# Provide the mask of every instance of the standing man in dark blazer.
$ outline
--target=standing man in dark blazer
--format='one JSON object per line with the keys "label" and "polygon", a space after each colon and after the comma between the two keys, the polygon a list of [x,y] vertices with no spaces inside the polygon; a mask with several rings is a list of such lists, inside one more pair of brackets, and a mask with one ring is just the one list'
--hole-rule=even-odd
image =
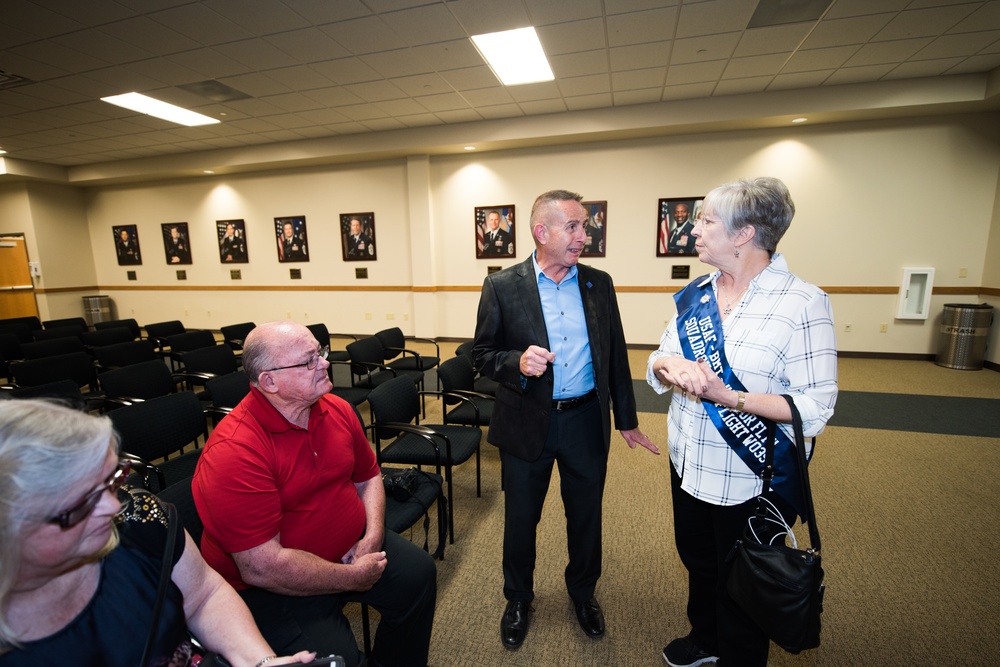
{"label": "standing man in dark blazer", "polygon": [[614,423],[632,449],[638,444],[658,454],[658,449],[639,429],[627,350],[612,280],[608,274],[577,263],[586,241],[586,214],[581,195],[556,189],[539,196],[532,207],[530,225],[536,248],[529,260],[487,277],[482,288],[473,353],[480,371],[499,382],[488,438],[501,452],[505,493],[505,522],[503,552],[504,594],[508,602],[501,623],[501,641],[506,648],[516,649],[523,643],[530,621],[536,551],[536,533],[554,462],[558,462],[567,526],[569,562],[565,572],[566,585],[584,633],[596,639],[605,633],[605,619],[594,594],[601,571],[602,496],[606,477],[613,405]]}

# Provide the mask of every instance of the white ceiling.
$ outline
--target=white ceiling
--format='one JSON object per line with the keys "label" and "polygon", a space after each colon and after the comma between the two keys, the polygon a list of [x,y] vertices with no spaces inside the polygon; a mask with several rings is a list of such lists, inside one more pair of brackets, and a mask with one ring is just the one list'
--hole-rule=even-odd
{"label": "white ceiling", "polygon": [[[482,143],[485,148],[654,132],[659,128],[755,127],[788,114],[789,100],[812,101],[801,105],[819,120],[998,108],[1000,97],[1000,0],[833,0],[819,20],[747,29],[758,0],[131,0],[2,0],[0,71],[30,82],[0,89],[0,146],[7,151],[7,171],[83,183],[121,176],[139,164],[152,173],[191,168],[197,156],[223,169],[286,163],[297,157],[321,161],[324,153],[348,152],[354,158],[460,149],[460,143]],[[471,34],[535,25],[556,76],[556,81],[508,88],[501,86],[468,40]],[[220,124],[189,129],[107,105],[99,97],[133,90],[221,119]],[[179,87],[214,80],[246,95],[245,99],[217,102]],[[804,0],[763,0],[780,9]],[[337,140],[335,151],[315,149]]]}

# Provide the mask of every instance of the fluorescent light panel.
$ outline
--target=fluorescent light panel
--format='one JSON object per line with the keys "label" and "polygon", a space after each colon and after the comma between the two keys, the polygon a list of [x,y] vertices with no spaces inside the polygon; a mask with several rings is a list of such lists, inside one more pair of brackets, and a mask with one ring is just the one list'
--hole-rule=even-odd
{"label": "fluorescent light panel", "polygon": [[103,101],[134,111],[186,126],[196,126],[212,124],[221,122],[216,119],[134,92],[101,98]]}
{"label": "fluorescent light panel", "polygon": [[473,36],[470,39],[500,81],[507,86],[554,80],[554,76],[543,51],[534,27],[519,29]]}

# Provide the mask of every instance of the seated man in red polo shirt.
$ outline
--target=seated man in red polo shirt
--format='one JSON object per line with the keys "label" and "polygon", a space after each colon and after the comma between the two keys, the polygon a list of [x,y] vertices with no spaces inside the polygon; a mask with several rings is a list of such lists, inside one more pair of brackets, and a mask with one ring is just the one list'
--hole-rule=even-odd
{"label": "seated man in red polo shirt", "polygon": [[249,607],[263,635],[280,655],[295,647],[344,656],[349,667],[359,665],[363,658],[342,608],[347,601],[366,602],[381,613],[370,664],[386,667],[426,665],[436,599],[436,568],[431,556],[409,541],[384,528],[385,495],[377,462],[352,405],[331,394],[326,355],[308,329],[292,322],[274,322],[255,327],[244,341],[243,366],[251,381],[251,392],[212,432],[197,466],[192,487],[197,508],[205,526],[201,547],[205,560],[236,588]]}

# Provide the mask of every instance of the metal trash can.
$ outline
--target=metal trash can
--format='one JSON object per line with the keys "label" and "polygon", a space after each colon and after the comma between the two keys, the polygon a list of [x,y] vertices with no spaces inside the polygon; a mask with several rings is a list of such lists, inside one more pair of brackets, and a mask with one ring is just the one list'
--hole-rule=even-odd
{"label": "metal trash can", "polygon": [[83,296],[84,308],[84,316],[88,325],[92,327],[95,323],[109,321],[113,319],[111,312],[111,299],[107,296]]}
{"label": "metal trash can", "polygon": [[935,363],[940,366],[962,370],[977,370],[983,367],[988,335],[993,318],[993,307],[988,304],[944,304],[937,354]]}

